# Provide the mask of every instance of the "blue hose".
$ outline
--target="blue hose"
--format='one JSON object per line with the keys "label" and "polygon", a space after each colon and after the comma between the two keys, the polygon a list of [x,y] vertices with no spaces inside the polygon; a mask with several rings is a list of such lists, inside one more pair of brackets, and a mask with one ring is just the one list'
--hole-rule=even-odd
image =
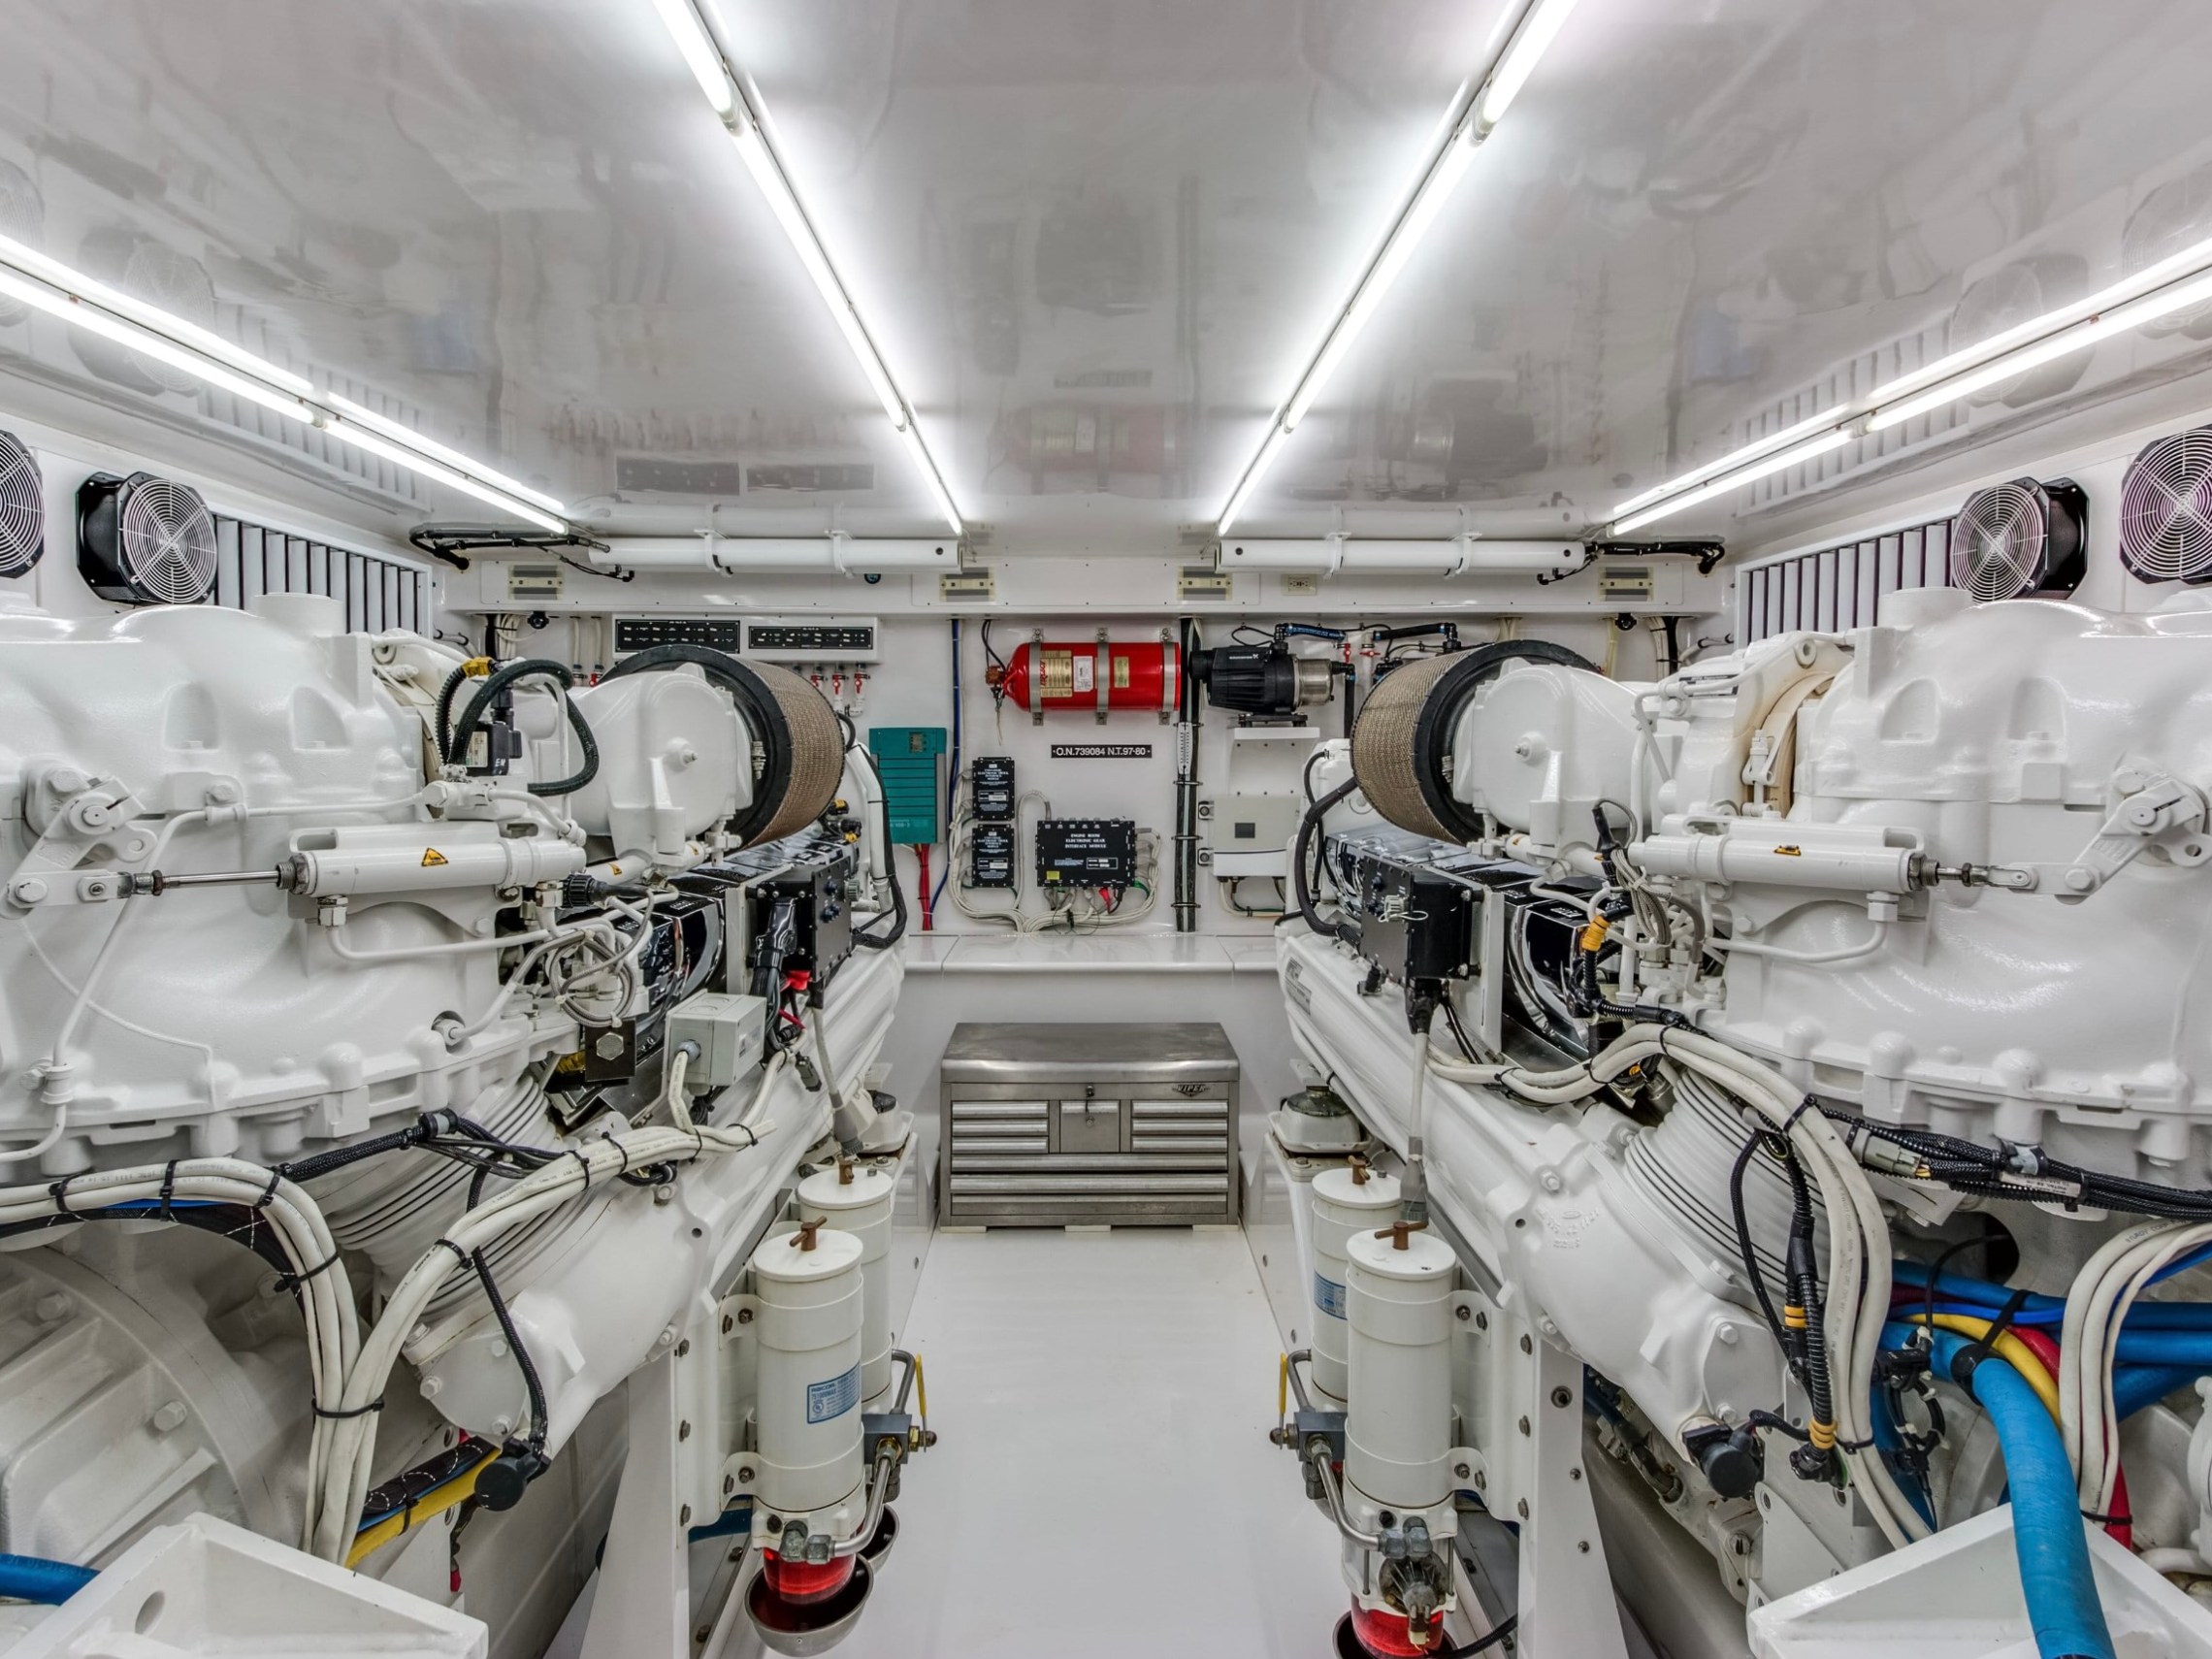
{"label": "blue hose", "polygon": [[[2116,1659],[2094,1581],[2085,1526],[2079,1512],[2075,1481],[2055,1423],[2032,1388],[2004,1360],[1991,1356],[1973,1370],[1969,1386],[1998,1433],[2011,1495],[2015,1547],[2031,1623],[2041,1659]],[[1939,1375],[1948,1375],[1957,1354],[1972,1346],[1968,1340],[1940,1330],[1935,1336],[1932,1359]]]}
{"label": "blue hose", "polygon": [[2116,1368],[2113,1384],[2114,1403],[2117,1416],[2123,1420],[2198,1379],[2206,1368],[2193,1367],[2125,1366]]}
{"label": "blue hose", "polygon": [[0,1598],[46,1605],[61,1604],[97,1576],[95,1570],[45,1558],[0,1553]]}

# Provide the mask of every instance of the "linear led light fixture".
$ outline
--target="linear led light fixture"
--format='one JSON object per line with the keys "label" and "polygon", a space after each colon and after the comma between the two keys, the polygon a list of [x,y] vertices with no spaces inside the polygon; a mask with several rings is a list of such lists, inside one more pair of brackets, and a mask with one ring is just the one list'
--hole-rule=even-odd
{"label": "linear led light fixture", "polygon": [[587,555],[595,567],[608,571],[675,572],[713,571],[735,576],[762,571],[828,570],[854,575],[959,569],[959,538],[950,536],[931,538],[854,538],[839,533],[804,537],[731,537],[708,532],[689,536],[653,537],[611,537]]}
{"label": "linear led light fixture", "polygon": [[1768,437],[1622,504],[1607,530],[1621,536],[1871,433],[1886,430],[2151,321],[2212,299],[2212,239],[2194,244],[2098,292],[1941,358],[1873,389],[1866,397]]}
{"label": "linear led light fixture", "polygon": [[1447,538],[1363,538],[1339,535],[1300,539],[1252,539],[1226,537],[1220,545],[1220,568],[1305,574],[1322,577],[1417,575],[1445,578],[1463,576],[1543,575],[1573,570],[1584,562],[1584,546],[1578,540],[1493,540],[1470,534]]}
{"label": "linear led light fixture", "polygon": [[956,536],[964,528],[961,516],[930,451],[919,432],[913,408],[901,393],[770,142],[754,91],[739,81],[692,0],[652,0],[656,10],[715,112],[729,131],[739,155],[798,257],[926,487],[935,510]]}
{"label": "linear led light fixture", "polygon": [[1425,164],[1287,397],[1272,418],[1265,438],[1239,478],[1216,522],[1224,536],[1245,511],[1259,485],[1431,228],[1470,165],[1477,146],[1490,134],[1560,29],[1578,0],[1530,0],[1485,77],[1461,88],[1439,126],[1443,141],[1431,144]]}
{"label": "linear led light fixture", "polygon": [[104,284],[9,238],[0,235],[0,294],[178,370],[212,386],[474,498],[556,535],[568,531],[563,504],[345,399],[316,394],[310,382],[205,329]]}

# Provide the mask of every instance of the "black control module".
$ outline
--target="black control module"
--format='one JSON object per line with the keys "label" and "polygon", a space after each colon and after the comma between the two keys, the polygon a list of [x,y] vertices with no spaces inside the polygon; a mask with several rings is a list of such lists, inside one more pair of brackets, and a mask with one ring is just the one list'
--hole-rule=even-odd
{"label": "black control module", "polygon": [[1038,885],[1045,888],[1125,888],[1136,878],[1137,826],[1133,820],[1046,819],[1036,825],[1035,857]]}
{"label": "black control module", "polygon": [[1008,822],[1014,819],[1016,798],[1015,764],[1011,756],[978,756],[971,764],[971,795],[974,816],[981,821]]}
{"label": "black control module", "polygon": [[983,823],[976,826],[968,832],[967,847],[969,858],[966,885],[971,888],[1011,888],[1014,884],[1016,850],[1016,830],[1011,824]]}

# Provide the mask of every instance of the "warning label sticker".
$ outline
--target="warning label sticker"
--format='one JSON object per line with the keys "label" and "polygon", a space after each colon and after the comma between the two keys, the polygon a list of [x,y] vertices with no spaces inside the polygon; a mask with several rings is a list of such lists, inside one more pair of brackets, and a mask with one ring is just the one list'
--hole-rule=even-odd
{"label": "warning label sticker", "polygon": [[1326,1316],[1340,1319],[1347,1317],[1347,1290],[1345,1285],[1317,1273],[1315,1277],[1314,1298],[1317,1307]]}
{"label": "warning label sticker", "polygon": [[1076,694],[1091,694],[1096,690],[1095,671],[1095,658],[1079,655],[1072,660],[1073,687]]}
{"label": "warning label sticker", "polygon": [[808,1384],[806,1421],[813,1424],[831,1420],[856,1407],[860,1399],[861,1367],[857,1364],[837,1378]]}
{"label": "warning label sticker", "polygon": [[425,849],[421,862],[421,867],[431,867],[446,865],[450,861],[436,849]]}

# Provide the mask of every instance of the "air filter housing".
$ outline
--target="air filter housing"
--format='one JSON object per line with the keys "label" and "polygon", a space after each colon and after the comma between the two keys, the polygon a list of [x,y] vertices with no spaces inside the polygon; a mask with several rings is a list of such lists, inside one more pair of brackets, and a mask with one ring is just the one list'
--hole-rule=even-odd
{"label": "air filter housing", "polygon": [[0,430],[0,578],[20,576],[36,566],[44,551],[42,488],[40,471],[29,449],[14,435]]}
{"label": "air filter housing", "polygon": [[2123,480],[2120,508],[2120,558],[2129,572],[2147,582],[2179,580],[2198,585],[2212,580],[2212,426],[2202,426],[2152,441],[2131,463]]}
{"label": "air filter housing", "polygon": [[100,598],[126,604],[194,604],[206,602],[213,591],[216,569],[215,524],[197,490],[141,471],[123,478],[99,472],[85,479],[78,491],[80,572]]}
{"label": "air filter housing", "polygon": [[2042,483],[2025,476],[1972,493],[1952,522],[1949,538],[1951,585],[1983,602],[2011,599],[2033,593],[2070,593],[2081,579],[2085,566],[2087,495],[2069,479]]}
{"label": "air filter housing", "polygon": [[1480,820],[1451,794],[1450,759],[1455,727],[1480,687],[1514,660],[1594,670],[1594,666],[1577,652],[1545,640],[1493,642],[1427,658],[1398,669],[1373,688],[1357,718],[1351,739],[1351,766],[1362,793],[1389,823],[1434,839],[1463,844],[1481,834]]}

